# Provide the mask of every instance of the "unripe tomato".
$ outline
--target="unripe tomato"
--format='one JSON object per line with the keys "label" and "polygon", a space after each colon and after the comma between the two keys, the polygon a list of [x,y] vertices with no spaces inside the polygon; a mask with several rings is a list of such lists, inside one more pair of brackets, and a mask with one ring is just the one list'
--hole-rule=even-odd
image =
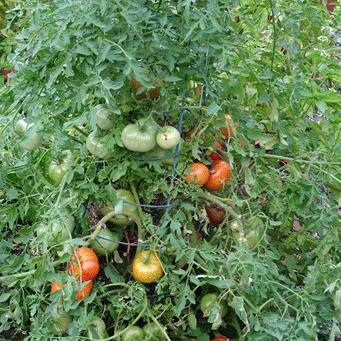
{"label": "unripe tomato", "polygon": [[99,271],[99,264],[97,256],[95,252],[86,246],[82,246],[76,250],[76,254],[73,255],[71,260],[68,266],[70,273],[74,274],[77,278],[81,278],[82,282],[86,281],[91,280],[96,277]]}
{"label": "unripe tomato", "polygon": [[224,189],[225,185],[231,180],[232,175],[229,164],[226,162],[222,160],[218,160],[213,166],[210,170],[210,174],[208,179],[206,183],[204,184],[205,188],[206,188],[211,191]]}
{"label": "unripe tomato", "polygon": [[176,151],[176,147],[174,147],[170,149],[164,149],[162,148],[158,145],[156,145],[152,150],[146,153],[146,157],[147,159],[150,158],[160,159],[163,165],[170,166],[172,166],[174,163],[174,156]]}
{"label": "unripe tomato", "polygon": [[[231,116],[227,114],[225,116],[226,121],[224,126],[220,128],[220,131],[225,137],[227,139],[234,137],[234,134],[231,121],[232,121]],[[239,125],[237,121],[235,124],[236,128]]]}
{"label": "unripe tomato", "polygon": [[90,246],[93,251],[97,254],[105,256],[111,253],[117,249],[119,245],[118,240],[119,242],[119,238],[118,234],[114,233],[107,228],[102,228],[99,232],[95,239],[91,241]]}
{"label": "unripe tomato", "polygon": [[159,129],[159,127],[153,119],[149,117],[142,119],[138,120],[135,124],[128,124],[123,130],[121,134],[121,138],[124,146],[129,150],[139,152],[146,152],[151,150],[155,147],[156,143],[156,135]]}
{"label": "unripe tomato", "polygon": [[226,305],[221,302],[218,297],[217,294],[213,293],[208,293],[201,298],[200,304],[200,308],[204,316],[206,317],[210,316],[211,312],[214,307],[216,307],[220,310],[221,316],[221,318],[225,316],[227,312],[227,308]]}
{"label": "unripe tomato", "polygon": [[155,281],[162,277],[163,271],[162,265],[160,260],[156,253],[152,251],[148,250],[144,250],[137,255],[133,261],[132,267],[132,271],[135,278],[139,281],[143,283],[150,283]]}
{"label": "unripe tomato", "polygon": [[88,332],[88,336],[90,340],[94,340],[99,341],[108,338],[109,336],[106,330],[106,326],[104,321],[99,317],[98,316],[94,316],[89,327]]}
{"label": "unripe tomato", "polygon": [[144,336],[144,332],[143,331],[140,327],[136,326],[131,326],[123,333],[122,337],[122,341],[134,341],[143,340]]}
{"label": "unripe tomato", "polygon": [[156,136],[156,141],[159,146],[164,149],[169,149],[174,147],[179,143],[181,138],[180,133],[175,127],[171,126],[167,126],[162,128],[158,132]]}
{"label": "unripe tomato", "polygon": [[187,183],[199,186],[203,186],[208,180],[210,175],[210,172],[206,165],[205,165],[201,163],[192,163],[191,165],[190,163],[190,168],[191,172],[186,174],[185,175],[185,179]]}
{"label": "unripe tomato", "polygon": [[64,150],[62,154],[63,158],[61,162],[56,161],[52,161],[48,169],[48,173],[51,179],[53,180],[56,185],[60,184],[69,168],[72,160],[72,154],[70,150]]}
{"label": "unripe tomato", "polygon": [[19,142],[20,147],[24,149],[33,151],[37,149],[41,146],[43,142],[43,138],[41,134],[37,131],[38,129],[36,125],[32,123],[28,124],[25,120],[26,119],[20,119],[15,125],[14,129],[19,135],[23,136],[23,139]]}
{"label": "unripe tomato", "polygon": [[71,324],[72,320],[71,316],[67,313],[65,311],[57,310],[56,315],[51,318],[49,327],[53,334],[57,336],[61,335],[67,332],[70,324]]}
{"label": "unripe tomato", "polygon": [[154,321],[143,326],[143,330],[145,337],[145,339],[146,341],[151,340],[159,340],[159,339],[163,334],[162,335],[162,331],[160,328]]}
{"label": "unripe tomato", "polygon": [[[124,189],[120,189],[116,190],[116,196],[118,201],[123,200],[122,210],[124,214],[118,214],[109,219],[109,221],[117,225],[124,226],[130,225],[134,223],[134,219],[133,219],[129,216],[129,212],[130,213],[136,214],[138,209],[137,205],[133,205],[137,203],[136,202],[136,201],[133,194],[129,191]],[[104,215],[108,214],[109,212],[114,210],[114,206],[106,206],[101,209],[101,214]]]}
{"label": "unripe tomato", "polygon": [[104,144],[102,140],[103,138],[104,137],[100,136],[98,132],[93,132],[91,133],[90,133],[86,141],[86,145],[90,153],[100,158],[105,159],[109,158],[113,153],[113,151],[109,146]]}
{"label": "unripe tomato", "polygon": [[[77,297],[76,295],[76,300],[81,300],[87,295],[91,292],[92,286],[93,284],[91,279],[85,286],[78,290]],[[65,286],[65,284],[61,284],[54,282],[52,282],[51,285],[51,292],[53,293],[61,289]],[[80,285],[81,285],[83,286],[84,285],[80,283]]]}
{"label": "unripe tomato", "polygon": [[114,126],[113,119],[112,115],[108,108],[104,105],[102,104],[100,104],[96,106],[95,121],[98,126],[102,129],[105,130],[109,130]]}

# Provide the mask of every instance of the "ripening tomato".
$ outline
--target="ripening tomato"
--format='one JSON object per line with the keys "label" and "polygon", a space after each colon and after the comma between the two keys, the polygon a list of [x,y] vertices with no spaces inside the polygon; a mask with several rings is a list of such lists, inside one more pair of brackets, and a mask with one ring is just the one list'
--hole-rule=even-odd
{"label": "ripening tomato", "polygon": [[[233,126],[232,120],[230,115],[228,114],[226,114],[225,117],[226,119],[225,126],[221,127],[220,130],[220,131],[225,137],[227,139],[234,137]],[[234,125],[236,127],[239,125],[238,122],[235,122]]]}
{"label": "ripening tomato", "polygon": [[144,250],[137,255],[133,261],[132,267],[132,271],[135,278],[139,281],[143,283],[150,283],[155,281],[159,279],[163,274],[163,270],[161,262],[159,258],[156,253],[150,250]]}
{"label": "ripening tomato", "polygon": [[[82,282],[79,284],[83,287],[79,289],[76,298],[76,300],[81,300],[87,295],[91,292],[92,286],[92,280],[90,280],[84,287]],[[65,284],[61,284],[54,282],[52,282],[51,285],[51,292],[53,293],[61,289],[65,286]]]}
{"label": "ripening tomato", "polygon": [[225,186],[230,180],[232,176],[231,170],[229,164],[226,162],[222,160],[218,160],[209,171],[210,173],[209,177],[207,181],[204,185],[207,189],[211,191],[223,189]]}
{"label": "ripening tomato", "polygon": [[208,180],[210,175],[210,172],[206,165],[205,165],[201,163],[192,163],[191,165],[190,163],[190,168],[191,172],[186,174],[185,175],[185,179],[187,183],[199,186],[203,186]]}
{"label": "ripening tomato", "polygon": [[[157,87],[153,87],[148,89],[148,95],[150,99],[156,99],[160,97],[161,95],[160,91]],[[138,91],[142,86],[142,85],[138,80],[133,77],[132,78],[130,82],[132,88],[135,93],[139,92]],[[156,85],[163,86],[164,83],[160,80],[156,79],[154,79],[152,83],[152,84],[156,86]],[[144,91],[138,94],[139,97],[142,98],[147,98],[147,94],[145,89]]]}
{"label": "ripening tomato", "polygon": [[229,341],[231,340],[225,337],[219,336],[221,337],[216,337],[210,341]]}
{"label": "ripening tomato", "polygon": [[82,283],[86,281],[91,280],[96,277],[99,271],[99,264],[97,256],[95,252],[91,249],[85,246],[82,246],[76,250],[76,254],[73,254],[72,258],[68,266],[69,272],[73,274],[79,278],[81,276]]}

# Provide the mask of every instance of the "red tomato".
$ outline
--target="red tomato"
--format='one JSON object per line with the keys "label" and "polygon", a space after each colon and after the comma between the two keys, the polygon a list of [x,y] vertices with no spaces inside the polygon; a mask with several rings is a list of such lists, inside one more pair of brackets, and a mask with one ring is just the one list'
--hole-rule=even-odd
{"label": "red tomato", "polygon": [[[221,155],[217,152],[213,152],[208,156],[214,161],[216,161],[221,159]],[[214,138],[214,143],[215,147],[219,149],[219,150],[223,150],[223,146]]]}
{"label": "red tomato", "polygon": [[79,278],[81,276],[82,283],[86,281],[91,280],[96,277],[99,271],[99,264],[97,256],[95,252],[86,246],[82,246],[76,250],[76,254],[73,255],[68,267],[69,268],[69,272],[75,275]]}
{"label": "red tomato", "polygon": [[229,164],[226,162],[222,160],[218,160],[213,166],[210,170],[210,174],[208,179],[207,181],[204,185],[204,187],[211,191],[224,189],[225,185],[231,180],[232,175]]}
{"label": "red tomato", "polygon": [[207,181],[210,175],[209,168],[208,170],[207,166],[201,163],[192,163],[190,166],[191,173],[189,173],[185,174],[185,176],[186,182],[192,184],[200,186],[204,185]]}
{"label": "red tomato", "polygon": [[[232,127],[231,120],[231,116],[227,114],[225,116],[226,119],[225,126],[222,126],[220,129],[220,131],[225,137],[227,139],[234,137],[234,133]],[[238,122],[235,122],[235,127],[237,127],[239,125]]]}
{"label": "red tomato", "polygon": [[212,225],[217,226],[222,223],[222,222],[226,216],[226,212],[225,211],[221,206],[214,204],[210,205],[205,207],[206,211],[209,221]]}
{"label": "red tomato", "polygon": [[210,341],[229,341],[231,340],[225,337],[221,336],[220,337],[216,337]]}

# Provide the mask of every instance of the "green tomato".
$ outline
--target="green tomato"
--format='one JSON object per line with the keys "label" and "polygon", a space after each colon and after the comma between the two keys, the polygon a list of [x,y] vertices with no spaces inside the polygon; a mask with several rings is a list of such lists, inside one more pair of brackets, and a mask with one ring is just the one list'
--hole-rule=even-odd
{"label": "green tomato", "polygon": [[95,121],[98,126],[102,129],[105,130],[109,130],[114,126],[113,119],[111,112],[109,111],[105,105],[101,104],[100,104],[96,106]]}
{"label": "green tomato", "polygon": [[163,336],[162,330],[160,328],[154,321],[143,326],[143,332],[145,336],[145,339],[146,341],[151,340],[159,340],[159,338]]}
{"label": "green tomato", "polygon": [[56,185],[60,184],[66,174],[66,173],[70,166],[70,164],[72,160],[72,154],[70,150],[66,150],[62,152],[63,158],[62,162],[54,161],[51,162],[48,169],[48,173],[50,177],[54,182]]}
{"label": "green tomato", "polygon": [[73,231],[75,223],[74,219],[70,212],[66,211],[65,213],[60,216],[55,218],[47,223],[41,223],[40,225],[36,230],[37,237],[42,234],[46,234],[48,243],[49,247],[50,246],[61,243],[66,240],[70,238],[70,235]]}
{"label": "green tomato", "polygon": [[200,308],[204,316],[206,317],[210,316],[211,312],[213,308],[217,307],[221,313],[221,317],[225,316],[227,312],[227,306],[220,301],[219,300],[218,296],[214,293],[208,293],[201,298],[200,304]]}
{"label": "green tomato", "polygon": [[64,312],[58,312],[52,319],[49,327],[52,332],[57,336],[57,335],[61,335],[67,332],[70,324],[72,322],[72,318],[71,317],[68,313]]}
{"label": "green tomato", "polygon": [[180,138],[180,133],[175,127],[171,126],[165,126],[167,127],[163,127],[157,134],[156,137],[156,141],[158,145],[162,148],[167,149],[173,148],[180,142],[181,136]]}
{"label": "green tomato", "polygon": [[23,137],[19,144],[20,147],[27,150],[31,150],[32,151],[37,149],[41,146],[43,142],[43,138],[40,133],[37,132],[38,129],[37,126],[32,123],[28,124],[24,119],[20,119],[15,125],[14,129],[19,135]]}
{"label": "green tomato", "polygon": [[90,133],[86,141],[86,145],[90,153],[100,158],[104,159],[110,157],[112,154],[112,152],[107,145],[105,145],[102,141],[102,137],[97,134],[96,132],[91,132],[93,133]]}
{"label": "green tomato", "polygon": [[[130,191],[123,189],[118,189],[120,190],[116,190],[116,196],[118,201],[123,200],[124,202],[122,206],[122,210],[123,212],[127,212],[127,215],[121,214],[116,215],[113,217],[109,219],[109,221],[117,225],[124,226],[130,225],[134,223],[134,219],[133,219],[129,217],[129,213],[131,213],[136,214],[138,209],[136,205],[129,204],[129,202],[132,203],[136,203],[134,196]],[[106,206],[101,209],[101,212],[103,216],[110,212],[110,211],[114,210],[114,206]]]}
{"label": "green tomato", "polygon": [[96,238],[90,243],[90,247],[96,254],[103,255],[107,255],[111,253],[117,249],[119,245],[119,243],[114,241],[119,241],[120,239],[118,234],[111,231],[107,228],[105,228],[100,230]]}
{"label": "green tomato", "polygon": [[146,118],[138,120],[135,124],[128,124],[123,130],[121,134],[121,138],[124,146],[129,150],[139,152],[146,152],[151,150],[155,147],[156,143],[156,135],[159,129],[159,127],[151,117]]}
{"label": "green tomato", "polygon": [[136,326],[131,326],[123,333],[122,337],[122,341],[134,341],[143,340],[144,336],[144,332],[143,331],[140,327]]}
{"label": "green tomato", "polygon": [[88,332],[88,336],[90,340],[102,340],[108,338],[109,336],[106,330],[106,326],[104,321],[100,318],[96,316],[94,316],[90,326],[89,327]]}

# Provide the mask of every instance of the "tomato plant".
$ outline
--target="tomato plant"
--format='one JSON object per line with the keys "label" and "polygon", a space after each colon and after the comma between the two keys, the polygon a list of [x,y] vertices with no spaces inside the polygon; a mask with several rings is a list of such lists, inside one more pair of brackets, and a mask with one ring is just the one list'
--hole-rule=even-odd
{"label": "tomato plant", "polygon": [[68,267],[70,272],[76,276],[81,278],[82,282],[91,280],[96,277],[99,271],[99,265],[97,256],[95,252],[91,249],[85,246],[82,246],[76,250],[76,254],[73,254],[72,259],[69,263]]}
{"label": "tomato plant", "polygon": [[187,183],[192,184],[199,186],[202,186],[208,181],[210,174],[209,170],[206,165],[205,165],[201,163],[193,163],[189,165],[190,171],[190,172],[185,174],[185,179]]}
{"label": "tomato plant", "polygon": [[133,261],[132,266],[132,272],[135,278],[139,281],[143,283],[150,283],[158,280],[163,275],[163,270],[161,262],[158,256],[155,252],[149,250],[145,250],[137,254]]}

